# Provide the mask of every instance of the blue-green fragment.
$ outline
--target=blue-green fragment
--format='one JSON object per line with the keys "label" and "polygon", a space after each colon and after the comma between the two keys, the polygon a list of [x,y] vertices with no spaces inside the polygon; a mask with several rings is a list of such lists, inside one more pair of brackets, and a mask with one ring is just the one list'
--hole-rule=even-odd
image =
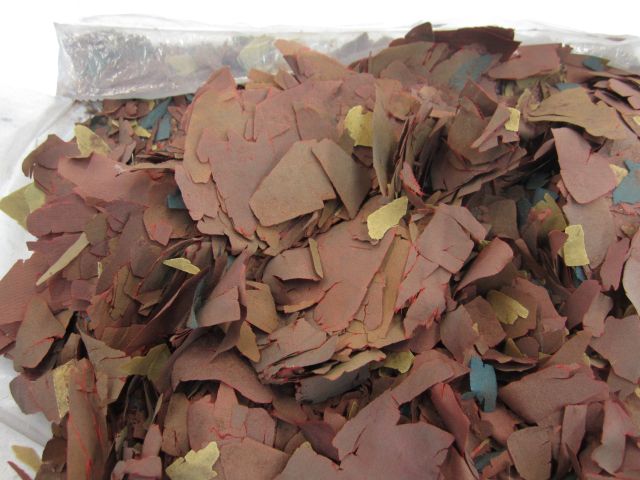
{"label": "blue-green fragment", "polygon": [[474,461],[475,466],[478,472],[482,472],[483,469],[490,464],[491,460],[501,454],[503,450],[500,451],[490,452],[481,455],[477,457]]}
{"label": "blue-green fragment", "polygon": [[576,83],[566,82],[568,83],[558,83],[554,86],[559,89],[558,90],[562,91],[574,88],[576,88],[580,87],[580,85]]}
{"label": "blue-green fragment", "polygon": [[479,357],[473,356],[470,361],[470,389],[478,401],[482,403],[483,411],[487,412],[491,412],[495,410],[497,398],[497,380],[494,368],[488,364],[484,364]]}
{"label": "blue-green fragment", "polygon": [[158,129],[155,137],[155,141],[161,141],[166,140],[170,138],[171,130],[171,115],[167,112],[162,118],[158,126]]}
{"label": "blue-green fragment", "polygon": [[587,68],[593,71],[601,71],[605,70],[606,66],[602,59],[598,57],[593,56],[589,56],[582,61],[583,65]]}
{"label": "blue-green fragment", "polygon": [[170,209],[178,209],[183,210],[187,209],[182,197],[181,193],[178,189],[176,192],[167,196],[167,207]]}
{"label": "blue-green fragment", "polygon": [[624,203],[634,204],[640,202],[640,163],[636,163],[630,160],[626,160],[625,163],[629,172],[623,179],[613,192],[613,204]]}
{"label": "blue-green fragment", "polygon": [[460,66],[458,70],[453,74],[449,81],[449,85],[457,91],[461,91],[469,80],[477,81],[484,72],[490,67],[493,60],[493,55],[486,54],[476,58]]}
{"label": "blue-green fragment", "polygon": [[171,100],[170,98],[164,100],[156,105],[147,115],[139,120],[138,123],[140,126],[148,130],[152,130],[155,125],[167,112],[168,107]]}
{"label": "blue-green fragment", "polygon": [[532,200],[532,204],[535,205],[544,199],[545,194],[548,194],[552,199],[557,201],[558,199],[558,195],[557,193],[544,188],[537,188],[534,193],[533,199]]}

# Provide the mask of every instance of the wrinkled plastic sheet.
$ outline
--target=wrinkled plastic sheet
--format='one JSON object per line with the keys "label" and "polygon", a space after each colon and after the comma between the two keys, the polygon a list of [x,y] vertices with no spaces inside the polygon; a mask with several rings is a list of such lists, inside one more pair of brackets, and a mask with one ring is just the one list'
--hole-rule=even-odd
{"label": "wrinkled plastic sheet", "polygon": [[[330,54],[347,63],[384,48],[390,39],[405,34],[409,27],[384,30],[357,28],[351,30],[294,32],[284,29],[232,31],[228,28],[216,28],[143,17],[98,17],[76,24],[56,25],[60,47],[58,97],[39,95],[18,90],[0,92],[0,102],[3,106],[0,136],[0,195],[4,195],[30,182],[22,174],[20,166],[23,158],[51,132],[70,140],[74,123],[83,120],[86,113],[83,105],[70,99],[85,100],[107,98],[157,98],[193,92],[206,80],[212,71],[224,65],[230,66],[235,76],[241,80],[252,67],[271,71],[285,64],[272,43],[277,38],[297,40],[317,50]],[[572,45],[576,52],[609,58],[613,65],[640,72],[640,38],[596,35],[533,24],[515,24],[516,38],[526,43],[563,43]],[[15,375],[11,361],[0,357],[0,444],[0,479],[18,478],[5,462],[13,457],[11,444],[31,446],[40,452],[49,436],[50,427],[43,415],[23,415],[9,393],[9,383]],[[0,245],[4,254],[0,257],[0,277],[4,275],[17,259],[30,256],[24,242],[33,238],[6,215],[0,214]],[[434,28],[461,28],[469,24],[435,24]]]}
{"label": "wrinkled plastic sheet", "polygon": [[[22,158],[44,140],[50,132],[67,139],[71,138],[74,123],[84,118],[85,114],[84,106],[64,97],[55,97],[15,88],[4,87],[0,93],[0,105],[2,105],[0,137],[0,196],[4,196],[30,182],[22,173],[21,164]],[[0,480],[19,478],[7,464],[6,460],[14,460],[11,445],[29,446],[40,452],[51,435],[51,429],[49,423],[41,413],[26,416],[22,413],[10,393],[9,384],[16,375],[12,361],[0,356],[0,440]],[[0,278],[4,275],[18,259],[27,259],[30,255],[25,242],[35,239],[5,214],[0,214]]]}
{"label": "wrinkled plastic sheet", "polygon": [[[347,29],[316,31],[311,30],[293,31],[289,28],[235,31],[223,28],[139,16],[118,16],[114,17],[94,17],[80,24],[55,24],[60,49],[59,60],[58,94],[82,100],[108,98],[158,98],[194,92],[220,66],[229,66],[235,77],[242,80],[252,68],[273,72],[286,64],[274,45],[276,38],[299,41],[313,49],[330,55],[347,64],[376,52],[385,47],[392,38],[403,35],[410,27],[381,30],[362,27]],[[516,30],[516,38],[526,43],[570,43],[578,53],[585,53],[610,59],[613,66],[640,71],[640,37],[600,35],[554,28],[550,26],[529,23],[512,25]],[[436,24],[433,28],[442,29],[456,28],[470,25]]]}

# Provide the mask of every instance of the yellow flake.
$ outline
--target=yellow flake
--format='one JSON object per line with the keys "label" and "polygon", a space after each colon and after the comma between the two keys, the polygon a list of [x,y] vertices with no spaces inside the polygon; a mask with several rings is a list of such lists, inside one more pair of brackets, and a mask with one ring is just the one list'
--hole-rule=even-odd
{"label": "yellow flake", "polygon": [[197,451],[191,450],[183,457],[178,458],[170,465],[166,468],[165,472],[171,480],[208,480],[217,476],[217,472],[213,471],[213,466],[219,458],[220,453],[216,442],[212,441],[202,449]]}
{"label": "yellow flake", "polygon": [[609,164],[610,169],[612,170],[616,178],[616,185],[619,185],[622,181],[627,175],[629,173],[627,169],[623,167],[620,167],[614,164]]}
{"label": "yellow flake", "polygon": [[514,108],[508,107],[509,113],[510,111],[510,116],[504,126],[506,130],[514,132],[518,132],[519,128],[521,113],[518,109]]}
{"label": "yellow flake", "polygon": [[37,209],[44,205],[46,198],[44,193],[33,183],[33,182],[13,192],[0,200],[0,210],[18,222],[22,227],[26,229],[26,220],[28,215]]}
{"label": "yellow flake", "polygon": [[163,264],[172,268],[183,271],[190,274],[196,274],[200,272],[200,268],[192,264],[187,258],[181,257],[169,259],[163,261]]}
{"label": "yellow flake", "polygon": [[311,238],[309,240],[309,245],[313,263],[315,273],[321,278],[324,276],[321,261],[320,255],[317,242],[315,239]]}
{"label": "yellow flake", "polygon": [[384,367],[396,370],[402,374],[406,373],[411,367],[413,363],[414,357],[413,353],[409,351],[403,351],[399,352],[392,352],[388,354],[385,360],[383,365]]}
{"label": "yellow flake", "polygon": [[563,246],[562,251],[565,265],[572,267],[588,265],[590,262],[586,251],[584,231],[582,225],[577,224],[575,225],[570,225],[565,228],[565,232],[568,236],[568,237]]}
{"label": "yellow flake", "polygon": [[55,394],[58,413],[61,419],[65,416],[69,409],[69,386],[71,373],[75,363],[71,361],[54,369],[52,373],[54,392]]}
{"label": "yellow flake", "polygon": [[494,290],[490,290],[487,295],[487,299],[491,305],[499,321],[504,324],[511,325],[519,318],[524,318],[528,317],[529,313],[528,309],[515,299],[501,292]]}
{"label": "yellow flake", "polygon": [[80,124],[76,124],[74,131],[78,148],[82,157],[86,157],[95,152],[100,154],[107,155],[111,152],[110,148],[103,139],[86,126]]}
{"label": "yellow flake", "polygon": [[40,457],[33,448],[24,446],[16,445],[12,445],[11,447],[14,454],[17,460],[26,465],[33,470],[37,472],[39,470],[41,463]]}
{"label": "yellow flake", "polygon": [[84,231],[78,238],[53,265],[52,264],[49,268],[36,282],[36,286],[39,286],[58,272],[70,264],[81,252],[89,243],[88,239]]}
{"label": "yellow flake", "polygon": [[373,112],[364,112],[363,106],[355,106],[350,109],[346,115],[344,123],[346,128],[354,142],[354,146],[361,146],[372,147]]}
{"label": "yellow flake", "polygon": [[394,226],[397,225],[400,220],[406,213],[408,205],[408,201],[407,197],[401,197],[397,199],[371,213],[367,218],[368,231],[370,238],[377,240],[382,239],[387,231]]}
{"label": "yellow flake", "polygon": [[136,375],[147,376],[153,382],[158,380],[170,356],[170,352],[168,348],[165,344],[160,344],[150,349],[146,355],[133,357],[127,362],[122,365],[120,369],[125,375]]}

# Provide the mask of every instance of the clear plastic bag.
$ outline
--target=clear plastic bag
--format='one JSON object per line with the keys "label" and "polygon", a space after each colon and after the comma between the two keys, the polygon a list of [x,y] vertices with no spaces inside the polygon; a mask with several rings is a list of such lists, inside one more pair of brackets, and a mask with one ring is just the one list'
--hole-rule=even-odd
{"label": "clear plastic bag", "polygon": [[[298,41],[313,49],[330,55],[347,64],[384,48],[390,39],[404,34],[410,28],[385,30],[361,28],[317,31],[293,31],[289,29],[251,30],[237,31],[199,24],[179,22],[150,17],[130,16],[113,16],[109,17],[93,17],[79,24],[57,24],[56,28],[60,49],[59,60],[58,95],[84,100],[107,98],[157,98],[194,92],[209,76],[211,72],[224,65],[229,66],[236,77],[243,78],[251,68],[273,71],[285,63],[274,45],[274,39],[281,38]],[[530,44],[554,42],[570,44],[577,51],[607,58],[618,67],[640,71],[640,38],[628,36],[614,37],[554,28],[550,26],[530,23],[512,25],[516,30],[516,38]],[[436,24],[433,28],[446,29],[470,25]]]}
{"label": "clear plastic bag", "polygon": [[220,66],[229,66],[237,78],[245,77],[252,68],[273,71],[284,64],[284,60],[273,44],[279,38],[299,41],[316,50],[334,56],[342,62],[348,63],[385,47],[392,38],[402,34],[405,30],[366,32],[362,30],[316,31],[296,32],[281,30],[238,31],[146,17],[119,16],[115,17],[95,17],[82,24],[55,24],[60,49],[59,60],[58,94],[82,100],[105,98],[158,98],[194,92]]}
{"label": "clear plastic bag", "polygon": [[[51,96],[18,89],[9,89],[5,87],[0,94],[0,103],[2,107],[2,129],[0,133],[0,196],[4,196],[30,182],[22,173],[21,162],[23,157],[45,139],[48,134],[56,134],[65,138],[71,138],[74,122],[80,121],[85,115],[84,106],[68,98]],[[0,361],[0,440],[0,479],[15,479],[19,478],[5,461],[15,459],[10,445],[19,445],[35,448],[39,453],[50,436],[51,425],[42,414],[26,415],[22,413],[10,393],[9,384],[16,374],[11,360],[1,356]],[[35,239],[12,219],[4,214],[0,214],[0,246],[2,253],[0,257],[0,278],[4,275],[18,259],[27,259],[31,254],[25,242]]]}

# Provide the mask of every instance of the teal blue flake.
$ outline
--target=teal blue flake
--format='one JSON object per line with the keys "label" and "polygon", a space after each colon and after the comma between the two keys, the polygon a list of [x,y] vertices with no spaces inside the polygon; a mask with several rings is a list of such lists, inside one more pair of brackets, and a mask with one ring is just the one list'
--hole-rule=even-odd
{"label": "teal blue flake", "polygon": [[491,460],[501,454],[504,450],[489,452],[485,454],[480,455],[474,460],[474,464],[478,472],[482,472],[483,469],[490,464]]}
{"label": "teal blue flake", "polygon": [[534,195],[532,201],[533,205],[535,205],[539,202],[545,199],[544,198],[544,197],[547,193],[554,200],[558,200],[558,195],[557,193],[544,188],[537,188],[534,193]]}
{"label": "teal blue flake", "polygon": [[574,269],[573,267],[574,277],[574,283],[575,287],[577,287],[587,279],[583,268],[581,267],[575,267]]}
{"label": "teal blue flake", "polygon": [[602,59],[598,57],[593,56],[589,56],[582,61],[583,65],[587,68],[593,71],[601,71],[605,70],[606,66]]}
{"label": "teal blue flake", "polygon": [[482,74],[490,67],[493,60],[493,55],[482,55],[460,66],[456,72],[452,76],[449,81],[449,85],[457,91],[461,91],[469,80],[477,81]]}
{"label": "teal blue flake", "polygon": [[152,130],[155,125],[167,112],[169,104],[171,100],[170,98],[159,103],[144,117],[139,120],[138,124],[142,127],[148,130]]}
{"label": "teal blue flake", "polygon": [[158,126],[158,129],[156,133],[155,140],[160,141],[166,140],[170,137],[171,131],[171,115],[167,113],[162,118]]}
{"label": "teal blue flake", "polygon": [[170,209],[178,209],[183,210],[187,209],[186,204],[185,206],[180,190],[174,193],[167,196],[167,207]]}
{"label": "teal blue flake", "polygon": [[576,83],[566,82],[568,83],[558,83],[554,86],[559,89],[558,90],[562,91],[574,88],[576,88],[580,87],[580,85]]}
{"label": "teal blue flake", "polygon": [[488,364],[484,364],[479,357],[473,356],[470,361],[470,389],[473,394],[483,406],[483,411],[490,412],[495,410],[497,397],[497,380],[494,368]]}

